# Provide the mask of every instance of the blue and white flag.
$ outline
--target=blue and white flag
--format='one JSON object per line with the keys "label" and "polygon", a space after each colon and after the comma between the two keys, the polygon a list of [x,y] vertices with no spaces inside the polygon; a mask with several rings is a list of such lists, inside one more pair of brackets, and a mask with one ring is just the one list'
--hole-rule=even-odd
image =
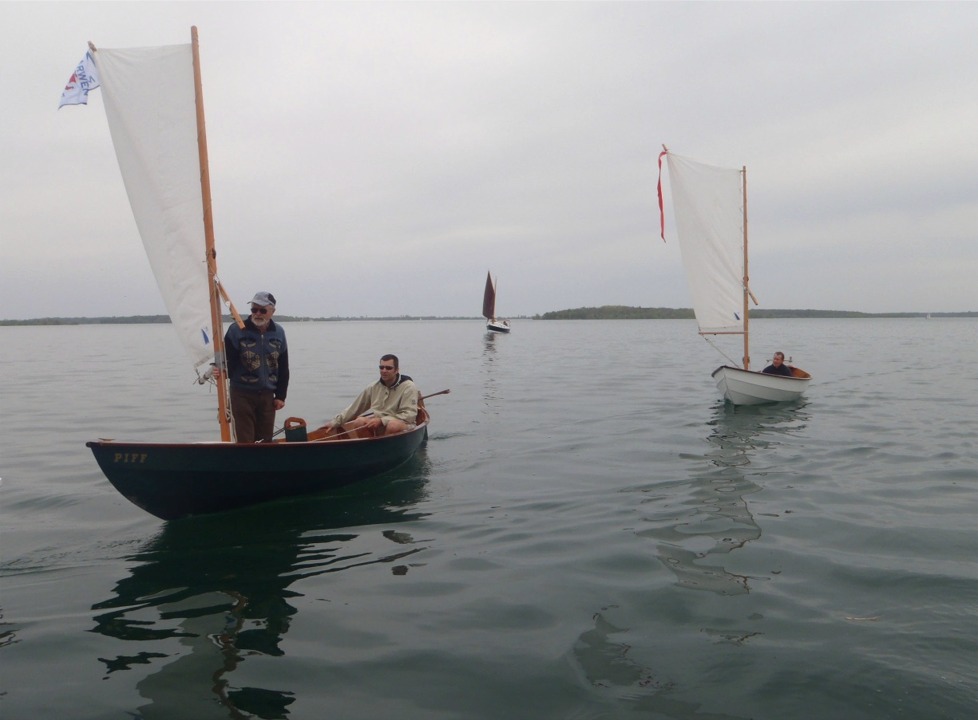
{"label": "blue and white flag", "polygon": [[88,92],[99,87],[98,74],[91,51],[87,52],[78,64],[69,79],[60,98],[59,108],[66,105],[87,104]]}

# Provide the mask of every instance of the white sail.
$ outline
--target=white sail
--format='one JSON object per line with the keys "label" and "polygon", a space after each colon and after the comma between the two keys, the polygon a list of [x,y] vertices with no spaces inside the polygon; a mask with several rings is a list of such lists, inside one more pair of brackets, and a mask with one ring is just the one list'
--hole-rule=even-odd
{"label": "white sail", "polygon": [[666,157],[673,204],[683,263],[691,292],[695,315],[701,333],[735,333],[744,331],[744,219],[743,178],[741,170],[710,166],[667,152]]}
{"label": "white sail", "polygon": [[135,221],[173,326],[196,367],[212,361],[214,356],[202,202],[201,171],[198,148],[192,45],[187,45],[95,51],[94,57],[100,78],[108,124]]}

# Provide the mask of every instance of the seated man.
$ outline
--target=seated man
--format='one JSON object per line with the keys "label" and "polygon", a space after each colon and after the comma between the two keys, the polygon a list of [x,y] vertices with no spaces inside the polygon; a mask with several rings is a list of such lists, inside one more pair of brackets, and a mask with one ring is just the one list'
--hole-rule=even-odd
{"label": "seated man", "polygon": [[350,406],[334,417],[326,426],[331,434],[349,433],[354,434],[362,428],[376,436],[403,432],[414,429],[418,411],[419,391],[410,376],[399,374],[399,361],[396,355],[385,354],[379,362],[380,379],[363,390]]}
{"label": "seated man", "polygon": [[791,377],[793,374],[791,368],[784,364],[784,353],[779,351],[774,353],[772,364],[763,369],[763,373],[779,375]]}

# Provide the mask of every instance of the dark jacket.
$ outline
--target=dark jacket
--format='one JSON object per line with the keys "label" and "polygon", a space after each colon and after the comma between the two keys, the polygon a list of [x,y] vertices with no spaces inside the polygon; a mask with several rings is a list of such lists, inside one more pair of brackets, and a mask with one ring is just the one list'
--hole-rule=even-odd
{"label": "dark jacket", "polygon": [[781,366],[776,368],[773,364],[768,366],[762,371],[763,373],[786,376],[793,376],[791,368],[782,362]]}
{"label": "dark jacket", "polygon": [[284,329],[270,319],[265,333],[260,332],[249,317],[243,329],[232,323],[225,334],[225,351],[229,381],[232,387],[249,391],[271,390],[276,398],[285,401],[289,380],[288,351]]}

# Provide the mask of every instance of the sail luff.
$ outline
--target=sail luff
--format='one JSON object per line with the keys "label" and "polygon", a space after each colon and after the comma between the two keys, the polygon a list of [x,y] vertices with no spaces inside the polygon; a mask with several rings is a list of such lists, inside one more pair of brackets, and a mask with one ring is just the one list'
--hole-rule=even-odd
{"label": "sail luff", "polygon": [[222,442],[231,441],[230,405],[229,389],[224,352],[223,323],[221,312],[221,290],[217,281],[217,269],[208,155],[197,27],[192,26],[191,33],[198,153],[199,160],[202,213],[204,228],[204,257],[207,269],[214,363],[223,370],[218,381],[218,416]]}

